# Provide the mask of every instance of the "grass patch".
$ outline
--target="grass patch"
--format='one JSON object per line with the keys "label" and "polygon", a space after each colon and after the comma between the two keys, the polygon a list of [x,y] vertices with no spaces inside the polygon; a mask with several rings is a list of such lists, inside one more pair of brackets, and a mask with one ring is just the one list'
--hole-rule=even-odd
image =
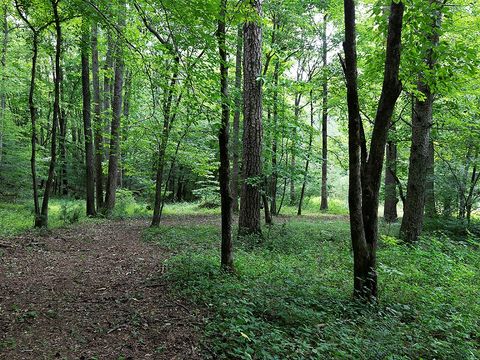
{"label": "grass patch", "polygon": [[480,357],[480,303],[477,298],[480,287],[480,255],[478,249],[467,242],[452,241],[447,235],[425,236],[416,247],[410,248],[398,244],[392,235],[384,236],[378,251],[378,263],[380,304],[367,306],[352,301],[352,260],[348,222],[338,220],[310,222],[300,220],[264,229],[264,239],[250,238],[235,241],[235,263],[237,271],[234,276],[219,272],[219,227],[206,225],[162,227],[156,230],[147,230],[145,238],[178,252],[169,262],[167,276],[175,285],[178,293],[198,305],[208,309],[209,318],[205,326],[205,351],[212,358],[267,359],[419,359],[476,359]]}

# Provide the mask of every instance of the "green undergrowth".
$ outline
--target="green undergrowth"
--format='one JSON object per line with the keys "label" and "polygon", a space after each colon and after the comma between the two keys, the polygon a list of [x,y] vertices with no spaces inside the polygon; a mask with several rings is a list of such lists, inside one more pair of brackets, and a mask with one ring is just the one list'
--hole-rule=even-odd
{"label": "green undergrowth", "polygon": [[[145,238],[177,253],[167,263],[167,277],[173,283],[178,294],[207,311],[207,321],[204,328],[204,351],[208,358],[272,359],[480,359],[480,303],[478,296],[480,285],[480,249],[467,241],[453,241],[445,235],[425,236],[416,247],[401,246],[393,235],[383,235],[378,251],[379,301],[377,305],[361,305],[352,300],[352,258],[348,223],[342,220],[322,221],[317,222],[294,220],[286,224],[280,224],[263,229],[264,239],[253,238],[234,239],[236,273],[232,275],[219,272],[219,226],[193,224],[166,226],[145,231]],[[386,233],[394,230],[382,227],[382,232]]]}
{"label": "green undergrowth", "polygon": [[[34,208],[32,200],[21,200],[17,202],[0,202],[0,237],[5,237],[17,235],[33,228],[34,222]],[[57,228],[81,222],[89,222],[100,221],[106,217],[99,214],[95,219],[87,218],[84,200],[77,200],[69,198],[52,198],[49,203],[49,210],[48,229]],[[152,212],[147,209],[145,204],[136,201],[130,192],[125,190],[118,190],[116,197],[116,206],[110,217],[113,219],[120,219],[150,216]]]}

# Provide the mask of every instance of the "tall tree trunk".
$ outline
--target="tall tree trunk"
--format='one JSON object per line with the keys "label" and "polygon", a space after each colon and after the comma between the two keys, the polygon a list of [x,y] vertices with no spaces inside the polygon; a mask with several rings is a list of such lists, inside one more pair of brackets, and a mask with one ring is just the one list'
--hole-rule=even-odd
{"label": "tall tree trunk", "polygon": [[173,71],[168,90],[166,91],[166,95],[163,106],[163,115],[164,119],[162,133],[159,145],[158,156],[158,161],[156,169],[156,185],[153,216],[151,225],[152,227],[159,226],[161,218],[163,206],[162,186],[163,182],[163,174],[165,166],[165,157],[171,126],[173,120],[172,107],[173,98],[178,79],[180,60],[177,54],[174,59]]}
{"label": "tall tree trunk", "polygon": [[53,10],[56,35],[55,56],[54,93],[53,118],[51,136],[51,145],[50,156],[51,156],[47,179],[44,192],[40,217],[36,219],[35,226],[38,227],[48,227],[48,209],[50,194],[55,176],[55,172],[57,151],[57,130],[60,113],[60,82],[62,78],[61,59],[62,36],[60,20],[58,12],[58,4],[57,0],[51,0]]}
{"label": "tall tree trunk", "polygon": [[345,39],[344,43],[345,59],[344,68],[347,87],[347,98],[349,122],[349,201],[351,234],[354,259],[354,295],[360,298],[371,300],[377,298],[376,250],[378,238],[378,206],[381,175],[388,130],[396,101],[401,91],[401,84],[398,77],[400,58],[401,32],[404,7],[402,3],[392,2],[390,9],[383,85],[375,119],[370,148],[370,153],[367,159],[366,147],[360,115],[357,82],[357,64],[355,10],[354,0],[344,0],[345,22]]}
{"label": "tall tree trunk", "polygon": [[434,144],[431,138],[428,145],[427,172],[426,179],[425,202],[425,216],[428,218],[433,218],[437,216],[436,206],[435,201],[435,179],[434,148]]}
{"label": "tall tree trunk", "polygon": [[[262,133],[262,82],[260,79],[261,74],[262,32],[259,19],[247,21],[244,26],[244,89],[243,93],[244,103],[244,122],[243,145],[243,179],[239,223],[239,235],[256,234],[261,234],[260,213],[260,204],[261,198],[260,189],[262,182],[260,178],[262,173],[261,168]],[[261,15],[261,0],[249,0],[249,5],[254,13]]]}
{"label": "tall tree trunk", "polygon": [[[109,133],[110,127],[111,116],[112,106],[112,74],[114,71],[114,54],[115,48],[113,38],[110,30],[107,30],[107,49],[103,66],[104,77],[103,82],[103,89],[102,93],[103,97],[103,125],[102,132]],[[103,150],[103,159],[107,160],[109,156],[109,149],[105,144]],[[105,142],[106,143],[108,140],[108,138]]]}
{"label": "tall tree trunk", "polygon": [[63,70],[61,70],[60,75],[60,103],[59,126],[59,140],[60,169],[60,173],[59,180],[56,185],[58,186],[59,194],[66,196],[68,193],[67,162],[66,136],[67,134],[67,120],[65,108],[65,98],[64,100],[65,93],[63,83],[64,85],[64,77]]}
{"label": "tall tree trunk", "polygon": [[314,115],[313,96],[313,90],[310,90],[310,129],[308,146],[307,153],[307,158],[305,164],[304,177],[300,194],[299,204],[298,207],[297,214],[299,217],[302,213],[302,209],[306,188],[308,176],[309,165],[312,148],[313,140]]}
{"label": "tall tree trunk", "polygon": [[103,127],[100,91],[99,68],[98,39],[98,24],[95,22],[92,28],[92,37],[91,41],[92,53],[92,70],[93,90],[94,112],[94,129],[95,151],[95,174],[96,196],[96,208],[99,212],[103,207],[103,172],[102,168],[103,156]]}
{"label": "tall tree trunk", "polygon": [[233,162],[232,168],[231,189],[233,201],[233,212],[238,213],[239,209],[238,203],[239,197],[239,180],[240,168],[239,164],[240,152],[239,140],[240,124],[242,89],[242,62],[243,30],[243,26],[239,24],[237,32],[236,57],[235,72],[235,108],[233,124],[232,158]]}
{"label": "tall tree trunk", "polygon": [[[112,106],[112,116],[109,152],[108,174],[106,190],[106,195],[104,207],[107,214],[113,211],[115,204],[118,175],[118,167],[120,143],[120,126],[122,111],[122,102],[123,82],[124,68],[123,47],[119,40],[115,47],[115,60],[114,83],[114,92]],[[125,3],[123,2],[118,24],[119,29],[123,30],[126,22],[125,17]]]}
{"label": "tall tree trunk", "polygon": [[277,185],[278,179],[277,158],[278,136],[277,132],[278,130],[278,91],[279,69],[279,61],[277,57],[274,69],[274,75],[273,109],[273,128],[272,151],[272,157],[271,161],[272,167],[272,172],[270,185],[271,207],[271,214],[276,216],[277,210],[276,200],[277,196]]}
{"label": "tall tree trunk", "polygon": [[[385,221],[389,223],[395,222],[398,217],[397,210],[397,206],[398,200],[396,187],[397,187],[396,179],[397,167],[397,146],[396,141],[392,138],[388,140],[386,147],[385,185],[384,217]],[[389,132],[394,132],[396,128],[392,125]]]}
{"label": "tall tree trunk", "polygon": [[[322,86],[322,158],[322,169],[321,192],[321,199],[320,210],[328,210],[328,190],[327,186],[328,182],[328,78],[325,73]],[[324,14],[322,38],[322,59],[324,72],[327,70],[327,57],[328,53],[327,44],[327,14]]]}
{"label": "tall tree trunk", "polygon": [[228,148],[229,120],[230,115],[228,87],[228,64],[226,48],[226,33],[225,24],[227,0],[220,0],[220,14],[217,33],[220,59],[220,88],[222,108],[221,115],[221,123],[218,135],[220,156],[219,178],[221,199],[221,268],[228,271],[233,271],[233,260],[232,237],[231,231],[232,225],[232,198],[230,194],[230,169]]}
{"label": "tall tree trunk", "polygon": [[[127,139],[129,127],[130,105],[132,82],[133,73],[127,69],[124,90],[123,113],[123,119],[124,119],[123,123],[122,132],[122,143],[125,143]],[[124,185],[125,166],[124,165],[126,155],[120,147],[120,157],[121,161],[120,162],[119,179],[118,183],[119,187],[123,187]]]}
{"label": "tall tree trunk", "polygon": [[0,101],[0,165],[2,164],[3,156],[3,144],[5,123],[6,109],[6,59],[8,40],[8,32],[9,34],[7,15],[7,6],[6,3],[3,7],[3,24],[2,28],[3,30],[2,51],[0,61],[1,70]]}
{"label": "tall tree trunk", "polygon": [[[296,131],[292,134],[291,153],[290,176],[290,205],[295,205],[296,201],[295,183],[296,161],[296,144],[297,146],[296,137]],[[298,124],[300,115],[300,106],[302,94],[297,93],[295,96],[294,113],[295,124]],[[297,81],[299,81],[299,75],[297,75]]]}
{"label": "tall tree trunk", "polygon": [[[411,144],[406,198],[404,212],[400,230],[400,235],[403,240],[410,243],[415,242],[418,238],[422,231],[423,225],[427,174],[429,158],[430,129],[432,125],[432,118],[433,96],[430,86],[425,79],[423,74],[420,72],[417,90],[422,94],[422,98],[415,98],[414,108],[412,116],[412,137]],[[432,72],[436,61],[434,57],[434,49],[437,45],[439,41],[439,36],[437,26],[441,15],[439,12],[434,18],[431,27],[431,32],[427,37],[430,44],[429,48],[425,57],[426,66]],[[431,4],[436,2],[436,0],[430,0]]]}
{"label": "tall tree trunk", "polygon": [[39,200],[38,195],[38,190],[36,170],[36,145],[37,141],[36,120],[37,108],[36,110],[34,99],[36,75],[36,71],[38,52],[38,32],[33,32],[32,46],[33,46],[31,74],[29,96],[29,105],[31,121],[31,158],[30,160],[31,166],[32,183],[35,217],[35,226],[40,226],[41,217]]}
{"label": "tall tree trunk", "polygon": [[85,148],[86,178],[86,212],[87,216],[95,216],[95,184],[94,179],[95,173],[94,162],[93,137],[91,123],[91,95],[90,88],[89,65],[89,53],[88,49],[89,41],[89,26],[84,18],[82,25],[81,63],[82,69],[82,84],[83,106],[83,120],[84,126]]}

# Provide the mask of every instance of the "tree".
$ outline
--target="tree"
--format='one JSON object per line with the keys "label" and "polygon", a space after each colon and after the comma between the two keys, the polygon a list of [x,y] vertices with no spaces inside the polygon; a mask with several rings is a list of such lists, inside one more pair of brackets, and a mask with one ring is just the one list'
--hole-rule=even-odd
{"label": "tree", "polygon": [[98,42],[98,24],[95,22],[92,27],[91,47],[92,49],[92,74],[93,90],[94,112],[94,133],[95,155],[94,157],[95,161],[95,177],[96,199],[96,210],[99,211],[103,208],[103,171],[102,167],[103,157],[103,126],[101,105],[100,90],[99,65]]}
{"label": "tree", "polygon": [[[322,167],[321,190],[321,201],[320,210],[328,210],[328,192],[327,188],[328,174],[328,79],[325,73],[322,85],[322,123],[321,127],[322,135]],[[326,71],[327,65],[327,57],[328,53],[327,44],[327,23],[328,15],[325,13],[323,20],[322,43],[322,59],[324,72]]]}
{"label": "tree", "polygon": [[86,212],[88,216],[95,216],[95,185],[94,178],[95,174],[93,142],[93,136],[91,122],[91,100],[89,68],[89,53],[88,49],[89,39],[89,27],[85,18],[82,22],[81,60],[82,83],[83,115],[85,146],[86,181]]}
{"label": "tree", "polygon": [[230,110],[228,101],[229,97],[228,92],[228,67],[226,47],[226,32],[225,25],[227,0],[220,0],[220,13],[217,32],[220,61],[220,81],[221,103],[222,110],[221,113],[221,121],[218,135],[220,155],[219,180],[220,184],[221,204],[221,226],[222,230],[221,239],[221,268],[228,271],[233,271],[233,258],[231,228],[232,224],[232,198],[230,194],[230,170],[228,146],[229,140],[228,136],[229,132],[229,124]]}
{"label": "tree", "polygon": [[[122,97],[123,87],[124,65],[124,58],[122,45],[119,40],[115,48],[115,60],[114,83],[113,91],[112,116],[109,152],[108,174],[106,190],[106,194],[104,208],[106,213],[110,213],[113,209],[115,205],[118,176],[118,166],[120,150],[120,125],[122,113]],[[121,6],[118,23],[120,29],[124,29],[126,20],[125,17],[125,2]]]}
{"label": "tree", "polygon": [[345,57],[344,68],[347,90],[348,120],[349,148],[349,200],[351,236],[354,259],[354,295],[359,298],[371,300],[377,298],[376,250],[378,238],[378,209],[380,182],[388,130],[396,101],[401,91],[401,84],[399,80],[400,50],[402,26],[404,7],[403,3],[392,2],[390,8],[383,83],[374,123],[370,146],[370,150],[368,154],[360,113],[357,80],[357,63],[355,5],[354,0],[344,0],[345,37],[344,46]]}
{"label": "tree", "polygon": [[247,4],[250,17],[244,24],[244,56],[243,60],[244,78],[243,94],[244,108],[243,157],[243,179],[239,223],[239,235],[261,234],[260,215],[260,203],[261,199],[260,188],[262,184],[261,158],[262,142],[262,82],[260,77],[261,73],[262,33],[259,17],[261,16],[261,0],[249,0]]}
{"label": "tree", "polygon": [[431,21],[431,30],[427,35],[428,44],[424,60],[427,67],[418,74],[418,81],[417,90],[419,94],[415,99],[412,117],[412,132],[407,189],[404,212],[400,230],[400,235],[404,241],[411,243],[415,242],[421,233],[423,225],[426,190],[427,175],[431,160],[430,153],[430,131],[432,124],[432,111],[434,96],[431,85],[426,77],[426,73],[431,74],[434,69],[436,60],[434,50],[439,41],[438,25],[441,18],[441,12],[435,8],[439,5],[436,0],[430,2],[434,15]]}
{"label": "tree", "polygon": [[390,129],[390,137],[387,142],[386,149],[385,179],[385,190],[384,213],[384,220],[389,223],[396,221],[398,217],[397,210],[397,204],[398,202],[396,186],[397,188],[397,144],[394,138],[395,134],[394,135],[395,127],[393,123]]}
{"label": "tree", "polygon": [[233,125],[232,157],[232,170],[231,187],[233,202],[233,210],[236,214],[239,211],[238,204],[239,193],[238,195],[239,186],[240,168],[239,164],[240,152],[239,140],[240,126],[242,86],[242,58],[243,50],[242,52],[243,40],[243,27],[239,24],[237,32],[237,36],[235,70],[235,107]]}
{"label": "tree", "polygon": [[53,115],[51,135],[50,163],[49,167],[47,180],[45,186],[40,216],[37,220],[35,226],[38,227],[48,227],[48,211],[49,199],[52,189],[55,173],[57,150],[57,131],[60,114],[60,91],[62,75],[61,61],[62,41],[61,23],[58,8],[58,0],[51,0],[53,10],[55,30],[56,32],[55,56],[54,75],[54,94]]}
{"label": "tree", "polygon": [[42,31],[51,25],[52,21],[49,21],[37,27],[28,19],[26,10],[24,6],[16,0],[15,2],[15,6],[20,17],[25,23],[32,33],[32,51],[31,70],[29,92],[28,100],[31,125],[31,156],[30,163],[31,167],[32,183],[34,206],[34,221],[35,227],[41,227],[42,225],[40,203],[39,205],[38,188],[36,165],[37,124],[37,109],[35,103],[35,94],[36,78],[38,54],[38,50],[39,36]]}

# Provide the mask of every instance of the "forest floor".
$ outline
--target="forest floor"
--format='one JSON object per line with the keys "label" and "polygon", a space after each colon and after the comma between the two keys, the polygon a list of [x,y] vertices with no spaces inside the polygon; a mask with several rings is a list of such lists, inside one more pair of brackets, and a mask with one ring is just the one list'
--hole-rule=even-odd
{"label": "forest floor", "polygon": [[31,232],[12,238],[0,241],[0,359],[50,359],[54,358],[97,359],[194,359],[200,357],[198,343],[199,337],[195,328],[202,320],[199,312],[169,293],[169,285],[162,280],[163,263],[170,255],[167,250],[140,240],[142,232],[149,224],[144,220],[125,220],[84,224],[51,231],[45,233]]}
{"label": "forest floor", "polygon": [[[415,247],[405,247],[397,238],[399,224],[379,223],[381,236],[378,249],[379,303],[364,305],[352,299],[352,257],[348,216],[343,214],[308,214],[300,217],[289,215],[275,217],[274,225],[262,227],[263,237],[234,238],[235,274],[224,274],[219,266],[220,219],[217,208],[209,212],[194,205],[180,204],[169,208],[159,228],[149,228],[148,220],[101,220],[81,219],[79,224],[48,231],[29,231],[19,235],[0,236],[0,359],[82,359],[86,360],[167,359],[355,359],[399,358],[406,359],[480,359],[480,303],[478,299],[480,282],[480,225],[466,230],[453,221],[439,220],[442,229],[427,231]],[[0,219],[5,234],[14,234],[11,223]]]}

